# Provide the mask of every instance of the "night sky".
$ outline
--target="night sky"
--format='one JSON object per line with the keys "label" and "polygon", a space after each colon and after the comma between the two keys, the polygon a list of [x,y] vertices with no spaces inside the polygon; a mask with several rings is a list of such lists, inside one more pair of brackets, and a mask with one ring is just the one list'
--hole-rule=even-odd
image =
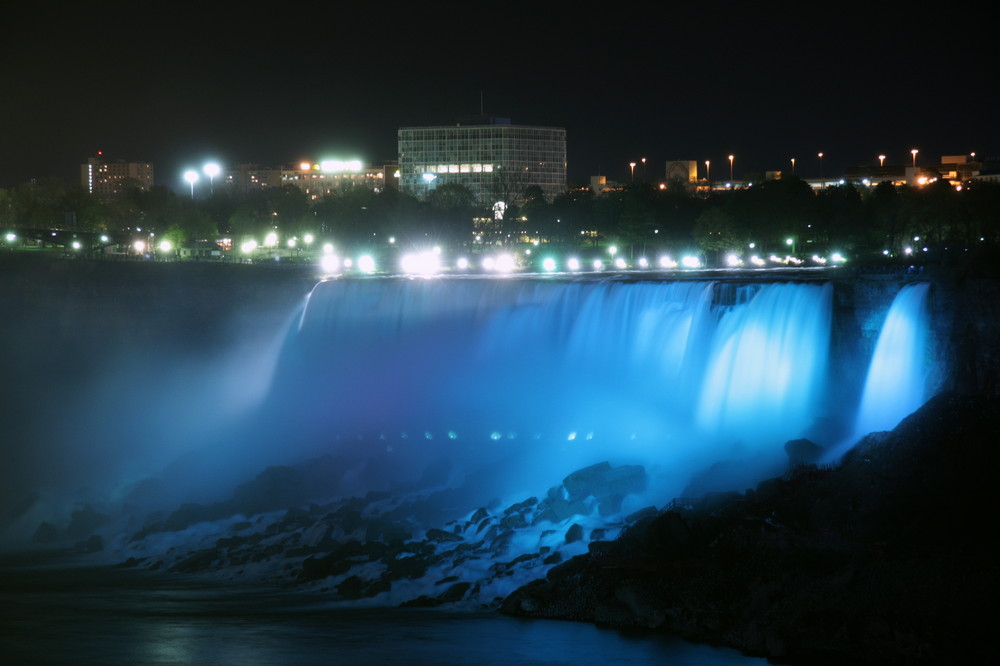
{"label": "night sky", "polygon": [[735,154],[735,175],[787,168],[795,156],[799,176],[819,176],[818,151],[823,151],[826,176],[887,154],[889,163],[908,161],[913,146],[928,163],[943,154],[997,155],[996,54],[986,35],[998,24],[996,8],[956,15],[945,4],[924,12],[904,3],[882,10],[851,3],[775,8],[768,3],[667,5],[557,5],[415,3],[404,9],[366,3],[371,9],[342,9],[346,3],[268,5],[266,12],[222,3],[198,7],[108,3],[80,5],[8,23],[0,46],[0,187],[12,187],[31,178],[56,177],[75,184],[80,163],[100,149],[110,159],[154,162],[158,183],[181,189],[180,170],[210,160],[278,165],[329,156],[355,157],[376,164],[395,159],[397,127],[449,123],[482,110],[520,123],[566,127],[571,181],[597,174],[627,180],[628,162],[647,157],[649,178],[662,175],[665,160],[711,160],[713,175],[726,178],[729,153]]}

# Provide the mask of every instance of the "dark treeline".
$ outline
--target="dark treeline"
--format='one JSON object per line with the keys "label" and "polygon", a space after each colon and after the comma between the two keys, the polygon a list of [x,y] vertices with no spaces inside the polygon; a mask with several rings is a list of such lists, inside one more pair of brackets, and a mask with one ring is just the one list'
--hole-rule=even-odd
{"label": "dark treeline", "polygon": [[800,256],[837,250],[855,256],[900,256],[986,248],[1000,242],[1000,184],[972,182],[959,189],[942,180],[919,188],[883,183],[870,188],[846,184],[816,192],[800,178],[786,177],[731,191],[694,192],[681,185],[659,189],[643,183],[598,196],[586,188],[572,189],[552,200],[546,200],[538,187],[527,187],[519,205],[508,206],[502,219],[497,219],[490,204],[479,202],[461,185],[443,185],[423,200],[392,189],[377,193],[361,188],[347,189],[315,200],[294,185],[236,194],[220,189],[213,195],[194,199],[158,186],[147,192],[132,190],[111,201],[101,201],[78,188],[67,188],[55,182],[34,182],[0,192],[0,228],[45,228],[124,235],[138,228],[180,243],[224,237],[261,239],[273,231],[281,238],[313,234],[318,241],[332,241],[343,247],[377,247],[394,239],[398,246],[495,247],[534,242],[565,250],[616,245],[624,256],[633,257],[658,252],[702,252],[709,263],[721,262],[726,253],[795,253]]}

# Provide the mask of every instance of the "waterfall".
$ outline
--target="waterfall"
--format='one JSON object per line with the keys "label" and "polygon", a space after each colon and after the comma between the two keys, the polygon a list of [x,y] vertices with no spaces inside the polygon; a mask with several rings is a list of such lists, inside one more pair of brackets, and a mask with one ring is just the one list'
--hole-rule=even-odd
{"label": "waterfall", "polygon": [[831,285],[776,283],[737,288],[709,281],[659,281],[520,279],[411,279],[326,280],[316,285],[286,343],[273,389],[273,400],[298,442],[310,441],[319,450],[334,440],[376,441],[393,450],[421,445],[437,451],[443,441],[469,447],[502,440],[509,449],[528,446],[578,455],[670,460],[677,454],[694,455],[718,445],[734,445],[780,453],[785,440],[802,436],[823,410],[831,329]]}
{"label": "waterfall", "polygon": [[927,282],[905,286],[896,296],[888,312],[877,341],[868,371],[857,416],[855,431],[859,437],[871,432],[892,429],[906,416],[921,406],[926,400],[926,385],[928,369],[925,359],[929,322],[927,299],[929,288]]}

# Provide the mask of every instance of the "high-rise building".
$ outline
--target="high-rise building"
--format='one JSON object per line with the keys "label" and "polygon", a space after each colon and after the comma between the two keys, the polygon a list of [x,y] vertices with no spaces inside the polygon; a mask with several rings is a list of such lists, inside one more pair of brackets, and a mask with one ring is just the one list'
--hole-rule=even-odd
{"label": "high-rise building", "polygon": [[126,162],[122,160],[109,161],[104,158],[103,153],[99,152],[96,156],[89,158],[86,164],[81,165],[81,185],[90,193],[100,198],[105,199],[115,198],[130,189],[137,189],[147,191],[153,186],[154,176],[153,164],[146,162]]}
{"label": "high-rise building", "polygon": [[513,125],[508,118],[480,118],[450,126],[420,127],[405,127],[398,130],[400,189],[420,197],[445,184],[459,184],[468,188],[481,204],[518,203],[528,186],[538,186],[549,200],[566,190],[566,130],[561,128]]}

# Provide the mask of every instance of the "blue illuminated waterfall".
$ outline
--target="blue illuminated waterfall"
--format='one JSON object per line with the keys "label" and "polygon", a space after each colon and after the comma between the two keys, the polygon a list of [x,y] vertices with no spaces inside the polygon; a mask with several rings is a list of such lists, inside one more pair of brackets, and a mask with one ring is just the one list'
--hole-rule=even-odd
{"label": "blue illuminated waterfall", "polygon": [[855,430],[859,436],[875,431],[892,429],[906,416],[913,412],[925,402],[928,369],[926,361],[928,326],[927,298],[929,286],[926,282],[905,286],[893,301],[879,335],[863,389]]}
{"label": "blue illuminated waterfall", "polygon": [[[831,402],[832,285],[815,283],[742,284],[705,281],[660,281],[524,279],[382,279],[322,281],[313,289],[286,341],[273,385],[270,406],[280,417],[283,439],[319,451],[346,446],[399,453],[408,450],[466,455],[483,450],[528,452],[543,467],[557,459],[567,467],[609,457],[674,464],[708,464],[724,455],[781,455],[786,440],[806,436],[826,447],[840,436],[815,425],[838,420],[849,430],[855,414]],[[902,375],[879,345],[863,401],[862,417],[881,424],[919,406],[924,396],[912,374]],[[913,334],[887,332],[899,325],[892,314],[886,324],[887,348],[901,351],[922,344]],[[905,290],[899,298],[924,298],[927,286]],[[856,394],[867,369],[859,366]],[[883,397],[900,396],[891,406]]]}

